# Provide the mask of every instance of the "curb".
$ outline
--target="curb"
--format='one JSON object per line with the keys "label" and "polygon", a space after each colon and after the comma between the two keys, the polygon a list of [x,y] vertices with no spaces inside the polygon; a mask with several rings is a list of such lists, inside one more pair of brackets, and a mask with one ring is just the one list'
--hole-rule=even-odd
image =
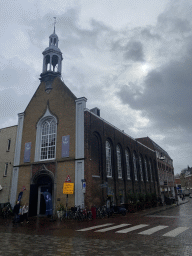
{"label": "curb", "polygon": [[155,210],[155,209],[150,212],[142,213],[138,214],[140,213],[136,213],[136,214],[144,216],[148,215],[152,215],[160,212],[165,211],[172,208],[176,207],[189,202],[189,200],[185,200],[183,203],[183,201],[177,205],[178,204],[174,204],[169,206],[164,206],[163,208]]}

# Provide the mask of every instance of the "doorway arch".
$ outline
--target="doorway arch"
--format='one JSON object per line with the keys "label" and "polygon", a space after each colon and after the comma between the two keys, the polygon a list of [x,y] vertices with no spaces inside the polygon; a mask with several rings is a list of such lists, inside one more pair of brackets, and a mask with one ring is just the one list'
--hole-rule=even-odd
{"label": "doorway arch", "polygon": [[54,196],[54,176],[52,172],[46,169],[42,169],[42,170],[36,172],[32,178],[31,184],[30,187],[29,209],[29,216],[37,216],[37,215],[41,216],[46,215],[46,205],[44,195],[45,192],[50,194],[50,199],[51,197],[52,204],[54,204],[53,200]]}

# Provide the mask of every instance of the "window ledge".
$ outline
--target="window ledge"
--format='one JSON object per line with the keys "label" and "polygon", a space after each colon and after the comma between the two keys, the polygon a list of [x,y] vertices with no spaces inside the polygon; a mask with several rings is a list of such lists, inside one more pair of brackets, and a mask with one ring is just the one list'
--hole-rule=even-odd
{"label": "window ledge", "polygon": [[102,178],[98,175],[92,175],[93,178]]}

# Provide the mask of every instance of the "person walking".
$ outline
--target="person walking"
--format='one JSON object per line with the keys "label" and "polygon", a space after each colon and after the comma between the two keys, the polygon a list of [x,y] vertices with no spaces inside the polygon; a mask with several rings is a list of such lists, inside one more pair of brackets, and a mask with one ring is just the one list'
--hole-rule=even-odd
{"label": "person walking", "polygon": [[15,205],[13,210],[14,216],[13,223],[18,223],[19,221],[19,217],[20,203],[21,202],[17,201],[16,205]]}
{"label": "person walking", "polygon": [[24,204],[22,208],[23,216],[23,222],[25,219],[27,223],[29,223],[28,216],[28,204],[26,204],[28,203]]}

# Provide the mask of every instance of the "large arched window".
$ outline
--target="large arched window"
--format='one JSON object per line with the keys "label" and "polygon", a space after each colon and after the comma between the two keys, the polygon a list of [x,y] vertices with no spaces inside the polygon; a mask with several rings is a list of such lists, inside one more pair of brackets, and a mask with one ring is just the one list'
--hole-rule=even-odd
{"label": "large arched window", "polygon": [[144,161],[145,169],[145,173],[146,181],[148,181],[148,174],[147,165],[147,161],[145,157]]}
{"label": "large arched window", "polygon": [[122,172],[121,157],[121,150],[119,146],[117,145],[116,149],[117,155],[117,166],[118,174],[118,178],[122,178]]}
{"label": "large arched window", "polygon": [[56,124],[55,120],[51,118],[46,120],[42,123],[41,132],[41,148],[40,159],[43,160],[50,159],[54,159],[55,157],[56,139]]}
{"label": "large arched window", "polygon": [[111,146],[109,142],[110,141],[106,141],[106,171],[107,177],[112,177],[112,163],[111,158],[112,154],[111,150]]}
{"label": "large arched window", "polygon": [[151,161],[149,161],[149,167],[151,179],[151,182],[153,182],[152,169]]}
{"label": "large arched window", "polygon": [[143,181],[143,174],[142,161],[141,156],[139,156],[139,160],[140,172],[141,181]]}
{"label": "large arched window", "polygon": [[101,142],[99,134],[95,133],[94,133],[90,142],[91,146],[91,157],[93,170],[93,174],[99,176],[100,176],[101,164]]}
{"label": "large arched window", "polygon": [[49,107],[47,105],[47,109],[45,113],[42,118],[38,121],[37,125],[36,136],[35,152],[35,156],[34,160],[35,162],[45,160],[54,159],[56,156],[56,147],[57,127],[57,120],[55,116],[49,111]]}
{"label": "large arched window", "polygon": [[130,180],[131,178],[130,173],[130,169],[129,156],[128,150],[125,150],[125,155],[126,165],[127,179]]}
{"label": "large arched window", "polygon": [[136,158],[135,153],[133,153],[133,163],[134,171],[135,181],[137,181],[137,171]]}

